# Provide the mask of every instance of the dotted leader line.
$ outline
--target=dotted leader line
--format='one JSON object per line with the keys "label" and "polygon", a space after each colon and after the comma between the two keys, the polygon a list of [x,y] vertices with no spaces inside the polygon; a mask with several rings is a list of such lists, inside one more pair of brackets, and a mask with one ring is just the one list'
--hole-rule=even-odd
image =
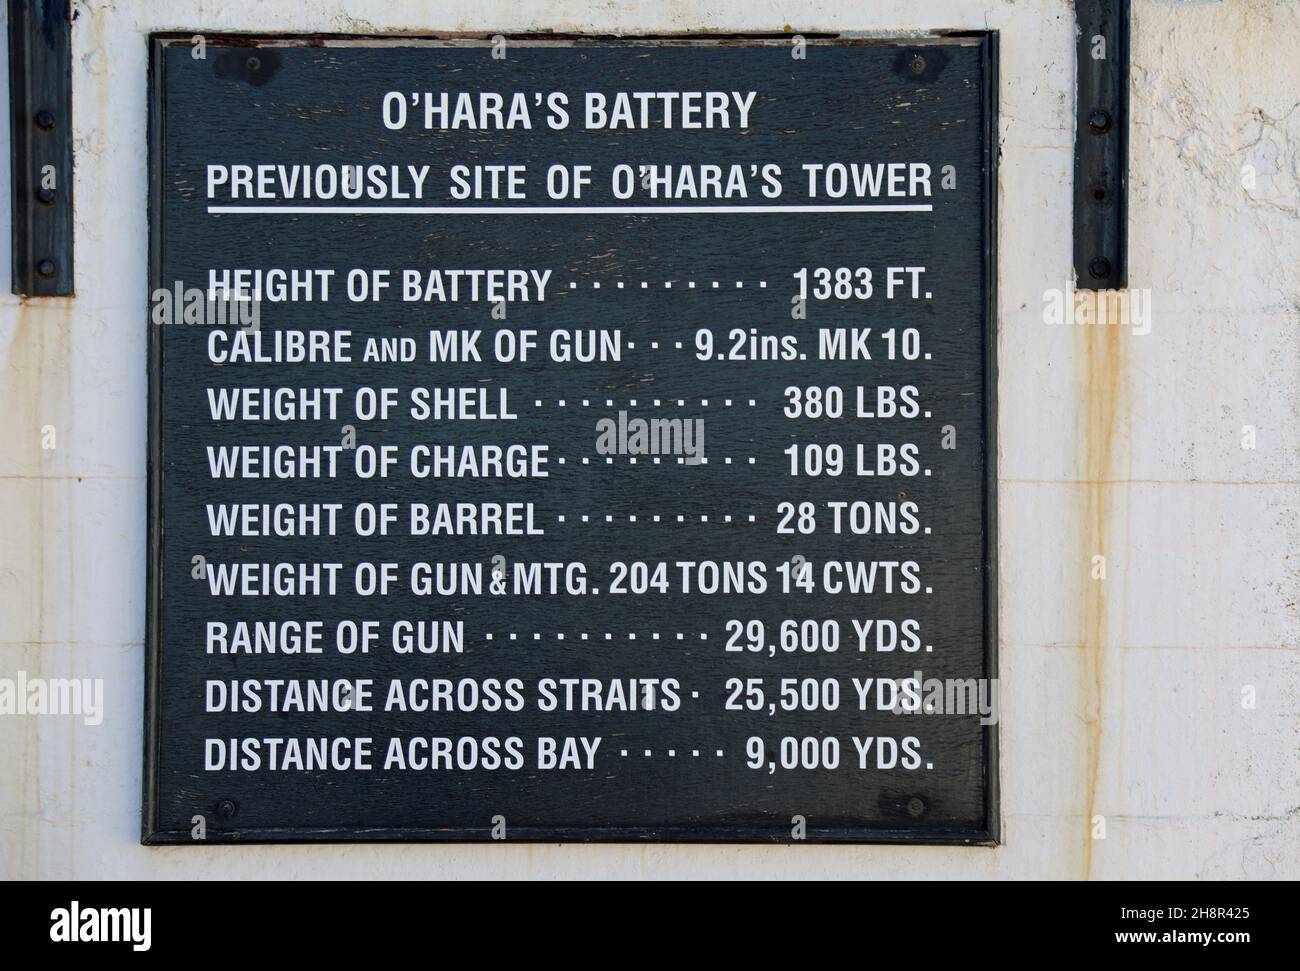
{"label": "dotted leader line", "polygon": [[[724,289],[721,281],[714,280],[708,281],[708,287],[702,286],[703,281],[698,283],[694,280],[664,280],[662,283],[642,280],[639,284],[639,289],[646,290],[653,288],[673,289],[674,284],[684,284],[686,289],[702,289],[717,290]],[[638,281],[620,281],[613,281],[613,288],[622,290]],[[746,284],[744,280],[734,280],[734,289],[743,289]],[[569,281],[569,290],[578,290],[581,286],[578,281]],[[597,290],[602,289],[602,281],[592,281],[590,289]],[[765,290],[768,286],[767,280],[757,281],[757,287]]]}
{"label": "dotted leader line", "polygon": [[566,523],[569,518],[577,519],[584,523],[593,521],[609,523],[623,522],[625,518],[627,523],[674,521],[678,523],[698,521],[702,523],[717,522],[727,524],[745,522],[754,524],[757,520],[755,515],[741,516],[724,515],[711,517],[707,514],[687,516],[679,514],[666,516],[656,515],[649,516],[630,514],[625,517],[609,514],[593,517],[585,514],[577,517],[557,516],[557,523]]}
{"label": "dotted leader line", "polygon": [[[688,460],[687,458],[677,455],[676,460],[677,464],[697,464],[706,465],[710,463],[710,459],[705,456]],[[657,465],[662,464],[660,456],[644,457],[652,464]],[[599,460],[584,456],[580,458],[580,464],[587,465]],[[604,456],[604,464],[611,465],[615,463],[615,456]],[[555,459],[557,465],[567,465],[567,458],[562,456]],[[733,457],[727,456],[721,460],[722,464],[729,465],[733,464]],[[745,463],[752,465],[756,463],[756,457],[750,456],[744,459]],[[626,459],[630,465],[638,465],[638,458],[633,456]],[[738,457],[734,462],[738,463],[741,461]]]}
{"label": "dotted leader line", "polygon": [[[565,632],[556,632],[549,634],[534,632],[527,634],[519,632],[507,632],[499,635],[501,639],[516,642],[520,640],[540,641],[552,637],[558,641],[564,641],[571,636]],[[637,641],[637,632],[628,632],[624,634],[579,632],[572,634],[572,638],[580,641],[599,640],[609,641],[618,640]],[[645,639],[653,641],[668,640],[684,641],[693,640],[708,641],[708,633],[688,634],[680,631],[672,634],[656,632],[649,632]],[[495,641],[499,634],[487,632],[483,635],[485,641]]]}
{"label": "dotted leader line", "polygon": [[[689,403],[693,405],[696,399],[680,399],[667,399],[677,407],[684,407]],[[590,399],[581,399],[580,405],[574,403],[573,407],[601,407],[599,402],[593,406]],[[570,407],[569,399],[555,399],[555,406],[561,408]],[[722,399],[722,407],[730,408],[736,403],[732,398]],[[604,407],[609,408],[619,406],[614,399],[604,399]],[[534,399],[534,408],[541,408],[546,406],[546,401],[542,399]],[[663,407],[664,399],[650,399],[654,408]],[[633,398],[627,400],[627,407],[638,407],[638,399]],[[700,407],[710,407],[710,399],[698,399]],[[756,407],[756,399],[746,399],[746,406],[751,407]]]}

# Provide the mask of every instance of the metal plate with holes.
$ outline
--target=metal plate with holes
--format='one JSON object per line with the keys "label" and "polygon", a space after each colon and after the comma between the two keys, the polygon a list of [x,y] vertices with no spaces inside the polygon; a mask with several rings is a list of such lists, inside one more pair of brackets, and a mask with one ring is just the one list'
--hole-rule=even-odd
{"label": "metal plate with holes", "polygon": [[1127,286],[1127,205],[1129,0],[1077,0],[1077,81],[1074,193],[1074,261],[1078,287],[1085,289],[1119,289]]}
{"label": "metal plate with holes", "polygon": [[[891,41],[768,38],[483,40],[207,37],[200,53],[188,33],[154,39],[151,86],[150,583],[145,842],[379,840],[996,842],[994,426],[995,35]],[[265,287],[257,304],[193,303],[186,294],[256,270],[296,273],[296,288]]]}
{"label": "metal plate with holes", "polygon": [[71,10],[66,0],[32,3],[9,0],[9,58],[11,138],[12,292],[32,297],[70,296],[74,293],[72,220],[73,150],[71,75]]}

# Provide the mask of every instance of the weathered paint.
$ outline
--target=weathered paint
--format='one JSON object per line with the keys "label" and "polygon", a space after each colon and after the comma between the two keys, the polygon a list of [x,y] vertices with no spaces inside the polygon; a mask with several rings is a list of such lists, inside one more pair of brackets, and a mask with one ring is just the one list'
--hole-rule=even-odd
{"label": "weathered paint", "polygon": [[[42,449],[42,429],[51,425],[60,436],[70,425],[70,383],[67,369],[69,332],[74,314],[72,301],[59,298],[32,301],[15,297],[11,331],[0,332],[4,363],[0,385],[0,409],[12,437],[4,462],[6,544],[17,557],[5,556],[3,567],[5,630],[5,658],[18,657],[32,676],[42,676],[44,665],[44,646],[48,639],[46,584],[52,580],[47,569],[45,535],[66,491],[57,487],[64,477],[53,452]],[[32,770],[31,757],[38,751],[40,722],[31,718],[7,720],[4,746],[0,746],[0,777],[16,780],[24,805],[30,806],[39,796],[39,776]],[[40,862],[27,859],[41,850],[41,841],[28,814],[22,814],[13,832],[6,826],[2,846],[30,869]],[[11,734],[18,735],[18,745],[8,744]]]}
{"label": "weathered paint", "polygon": [[[867,7],[830,0],[799,10],[793,30],[895,35],[946,29],[1001,30],[999,296],[999,415],[1003,847],[966,849],[893,847],[354,847],[145,848],[138,846],[144,571],[145,37],[150,30],[285,32],[774,32],[797,15],[770,0],[587,5],[558,0],[500,3],[335,0],[289,5],[174,0],[126,4],[74,3],[78,298],[60,305],[0,298],[0,636],[0,677],[18,670],[106,678],[109,712],[98,729],[55,720],[0,719],[0,788],[0,876],[184,876],[188,877],[465,876],[1300,877],[1300,529],[1300,119],[1299,6],[1287,0],[1134,1],[1129,285],[1153,290],[1153,329],[1141,338],[1125,327],[1046,327],[1041,296],[1068,281],[1073,98],[1073,16],[1069,0],[890,0]],[[59,450],[40,450],[39,427],[57,425]],[[1091,580],[1092,554],[1107,555],[1108,580]],[[1242,425],[1258,428],[1258,448],[1241,449]],[[1093,815],[1107,818],[1106,840],[1091,839]],[[1257,708],[1241,708],[1243,685],[1257,688]]]}

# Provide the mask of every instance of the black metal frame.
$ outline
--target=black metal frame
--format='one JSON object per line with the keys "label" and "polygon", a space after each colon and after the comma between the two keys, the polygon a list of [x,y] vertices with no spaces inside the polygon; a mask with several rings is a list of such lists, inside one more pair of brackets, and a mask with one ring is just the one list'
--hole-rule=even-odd
{"label": "black metal frame", "polygon": [[[162,727],[160,707],[162,583],[161,544],[162,477],[161,392],[163,377],[162,343],[155,326],[147,322],[149,375],[147,604],[145,670],[143,797],[141,843],[145,845],[193,845],[421,842],[444,843],[492,843],[488,828],[250,829],[224,830],[199,843],[187,830],[162,830],[158,823],[158,760]],[[997,31],[953,32],[947,38],[975,38],[981,47],[983,68],[983,240],[985,294],[984,389],[985,426],[983,443],[985,495],[984,667],[988,679],[999,678],[997,482],[997,401],[998,265],[997,242],[999,61]],[[888,844],[994,846],[1002,843],[998,721],[983,728],[985,819],[983,828],[928,831],[809,827],[805,844]],[[657,827],[510,827],[509,843],[569,843],[792,844],[788,829],[729,826]],[[150,36],[149,111],[150,206],[149,292],[162,285],[163,241],[160,213],[153,208],[161,198],[163,51],[169,44],[190,43],[193,33],[160,33]],[[209,44],[249,46],[320,39],[301,35],[206,35]],[[718,42],[719,38],[708,35],[669,38],[545,35],[545,40],[571,40],[579,42],[669,40]],[[946,42],[943,35],[916,39],[852,39],[855,44],[904,43],[918,47]],[[365,36],[365,41],[413,39]],[[771,40],[759,35],[727,39]],[[332,40],[354,39],[349,35],[330,35]]]}
{"label": "black metal frame", "polygon": [[[69,0],[9,0],[11,163],[12,292],[32,297],[73,295],[73,170],[71,72],[71,16]],[[53,165],[52,181],[44,170]]]}
{"label": "black metal frame", "polygon": [[[1129,75],[1129,0],[1076,0],[1077,40],[1077,82],[1074,188],[1074,263],[1078,288],[1091,290],[1120,289],[1127,285],[1127,258]],[[1104,56],[1098,56],[1098,37],[1104,45]]]}

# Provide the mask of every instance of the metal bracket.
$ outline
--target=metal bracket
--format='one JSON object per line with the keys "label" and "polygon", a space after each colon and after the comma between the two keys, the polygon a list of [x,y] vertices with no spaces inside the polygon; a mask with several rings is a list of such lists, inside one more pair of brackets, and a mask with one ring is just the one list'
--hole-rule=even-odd
{"label": "metal bracket", "polygon": [[1074,187],[1074,261],[1078,288],[1084,289],[1119,289],[1127,286],[1127,256],[1129,77],[1129,0],[1076,0],[1077,44],[1077,88]]}
{"label": "metal bracket", "polygon": [[72,189],[73,181],[71,70],[71,13],[69,0],[9,0],[9,32],[12,201],[12,291],[28,297],[73,295]]}

